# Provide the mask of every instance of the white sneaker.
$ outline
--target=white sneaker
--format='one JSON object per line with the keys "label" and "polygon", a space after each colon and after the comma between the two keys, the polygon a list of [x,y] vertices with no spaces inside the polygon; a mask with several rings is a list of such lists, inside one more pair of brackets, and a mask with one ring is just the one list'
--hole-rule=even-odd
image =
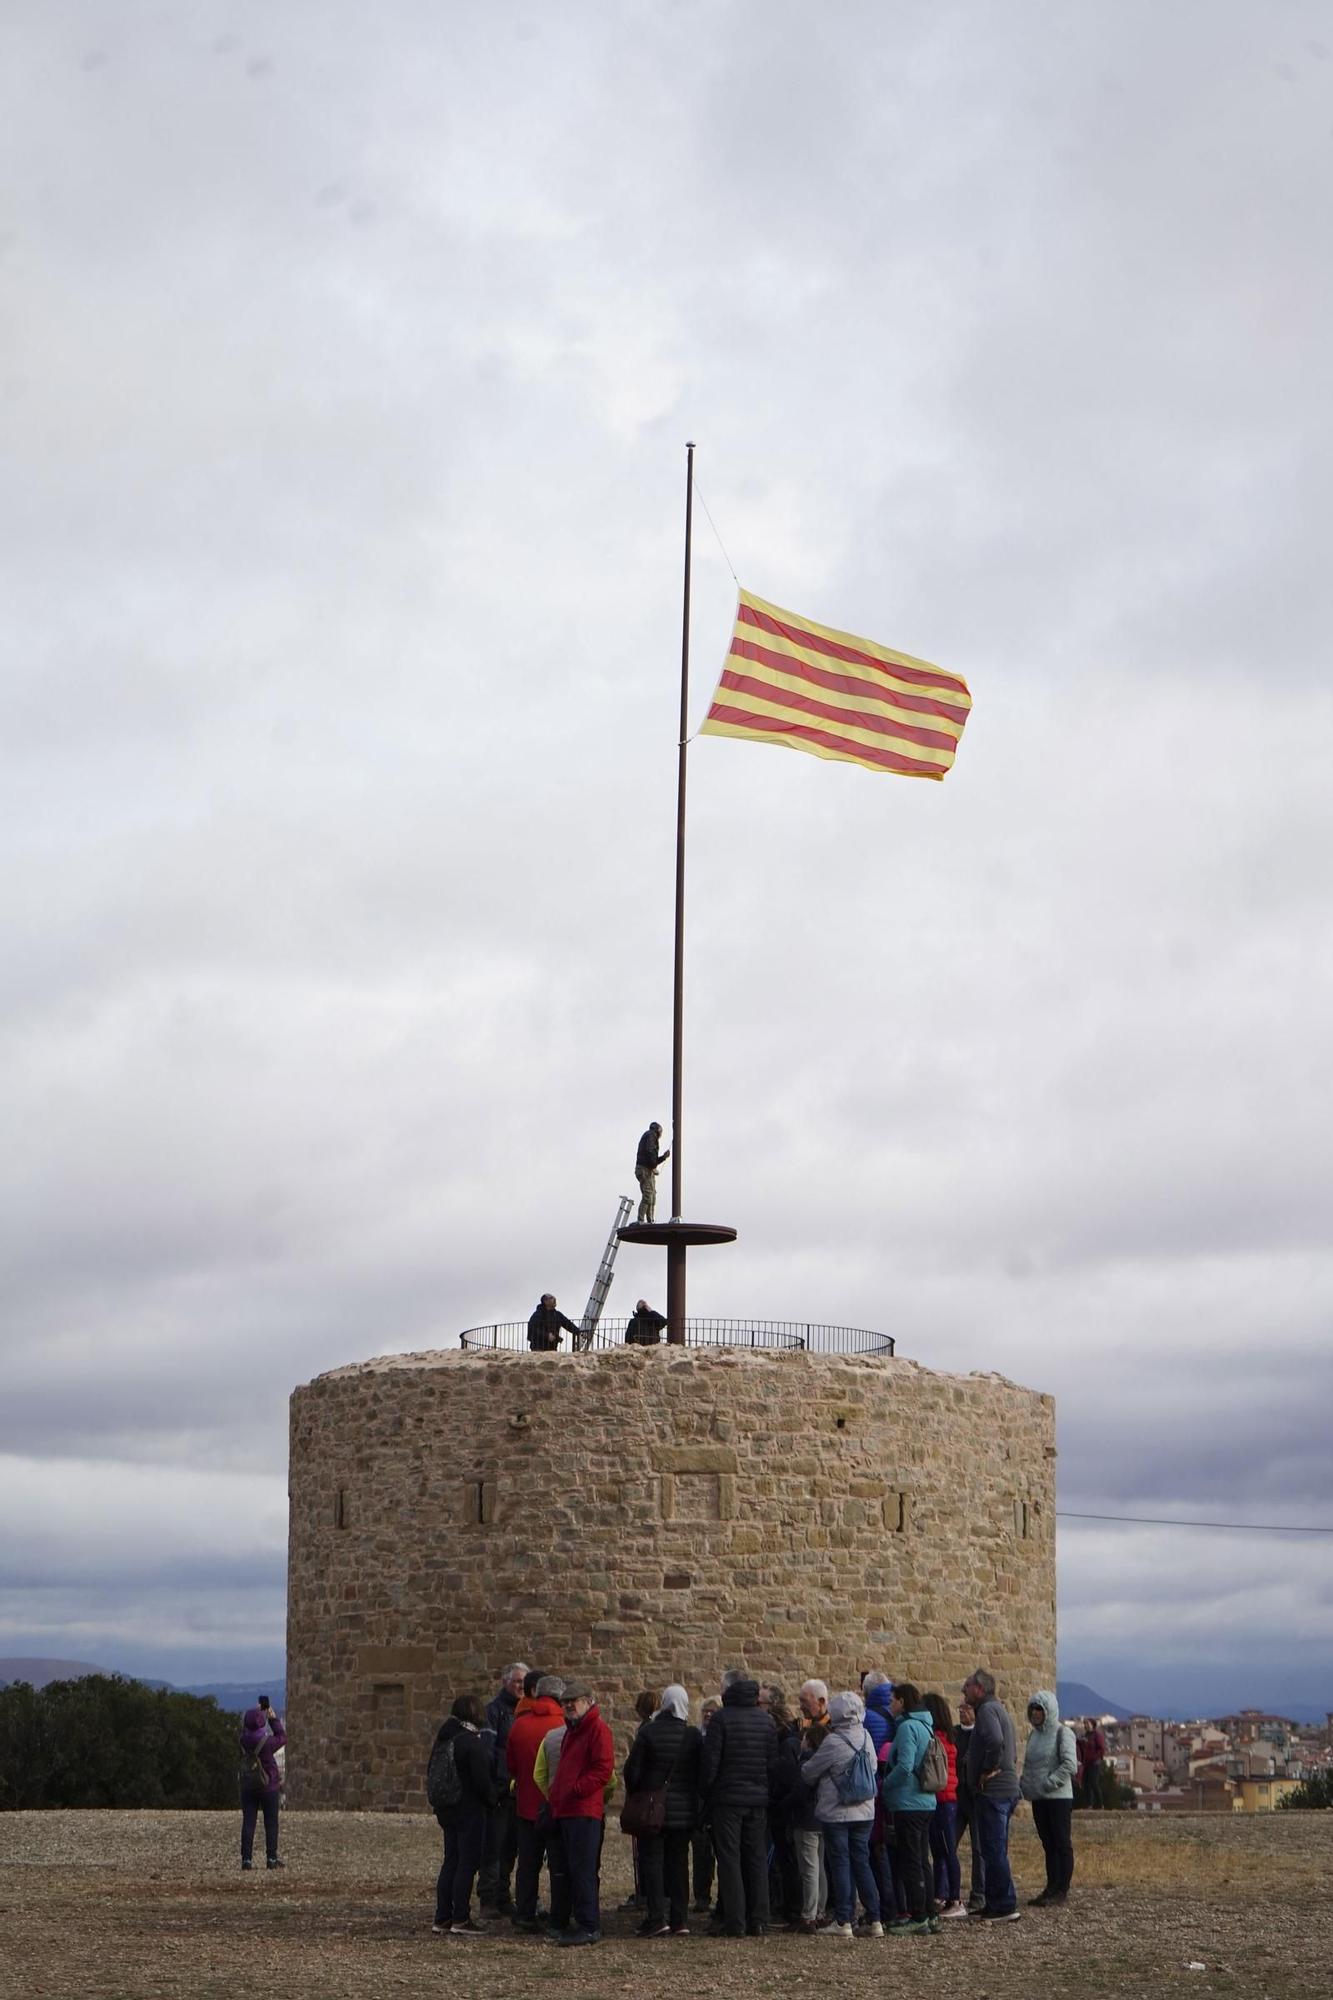
{"label": "white sneaker", "polygon": [[966,1919],[969,1915],[968,1907],[960,1901],[944,1908],[940,1913],[944,1918],[961,1918]]}
{"label": "white sneaker", "polygon": [[853,1940],[853,1931],[850,1923],[840,1923],[835,1920],[831,1920],[817,1929],[815,1935],[819,1937],[845,1939],[849,1941]]}
{"label": "white sneaker", "polygon": [[883,1938],[885,1934],[882,1921],[874,1920],[863,1927],[862,1935],[872,1938]]}

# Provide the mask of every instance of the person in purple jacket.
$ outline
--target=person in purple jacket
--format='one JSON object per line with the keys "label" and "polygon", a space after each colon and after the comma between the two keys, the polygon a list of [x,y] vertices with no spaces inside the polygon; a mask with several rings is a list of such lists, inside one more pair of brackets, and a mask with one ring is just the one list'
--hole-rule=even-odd
{"label": "person in purple jacket", "polygon": [[283,1779],[275,1753],[286,1745],[286,1737],[282,1721],[265,1695],[260,1697],[257,1705],[244,1712],[240,1737],[241,1869],[251,1870],[256,1820],[262,1811],[264,1825],[267,1869],[273,1870],[285,1866],[278,1856],[279,1798]]}

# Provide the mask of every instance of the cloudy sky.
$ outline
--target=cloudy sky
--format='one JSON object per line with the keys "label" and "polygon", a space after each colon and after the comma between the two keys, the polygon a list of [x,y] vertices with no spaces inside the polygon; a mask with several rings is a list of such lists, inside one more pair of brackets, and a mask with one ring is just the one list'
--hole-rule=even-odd
{"label": "cloudy sky", "polygon": [[[670,922],[684,452],[747,588],[964,673],[976,705],[954,773],[939,788],[708,737],[691,752],[687,1211],[738,1226],[738,1245],[693,1262],[691,1307],[876,1326],[929,1367],[997,1370],[1058,1396],[1064,1510],[1333,1526],[1330,1410],[1330,512],[1333,499],[1333,24],[1302,0],[487,1],[11,1],[0,68],[3,1065],[0,1653],[60,1654],[187,1680],[263,1672],[282,1656],[286,1397],[319,1370],[526,1313],[542,1287],[581,1307],[643,1124],[669,1114]],[[1062,1669],[1129,1703],[1332,1702],[1333,1540],[1062,1523]],[[731,628],[733,575],[697,514],[692,724],[700,720]],[[662,1288],[658,1253],[624,1252],[612,1306]]]}

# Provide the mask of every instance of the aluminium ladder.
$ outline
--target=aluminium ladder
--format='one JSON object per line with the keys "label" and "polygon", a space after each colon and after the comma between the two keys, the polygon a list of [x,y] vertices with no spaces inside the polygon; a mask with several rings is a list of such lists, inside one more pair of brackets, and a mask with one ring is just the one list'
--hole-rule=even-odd
{"label": "aluminium ladder", "polygon": [[574,1344],[583,1351],[591,1349],[597,1325],[613,1280],[615,1259],[619,1245],[619,1230],[627,1224],[635,1210],[632,1197],[622,1196],[619,1200],[617,1215],[604,1251],[581,1322],[580,1332]]}

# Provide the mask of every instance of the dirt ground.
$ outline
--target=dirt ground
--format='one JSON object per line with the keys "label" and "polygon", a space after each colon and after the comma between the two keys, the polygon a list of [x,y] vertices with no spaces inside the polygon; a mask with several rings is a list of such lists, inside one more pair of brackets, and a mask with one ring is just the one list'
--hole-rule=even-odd
{"label": "dirt ground", "polygon": [[[632,1939],[633,1917],[616,1909],[629,1887],[628,1842],[609,1830],[603,1878],[606,1942],[573,1954],[502,1929],[481,1940],[436,1939],[430,1932],[439,1832],[428,1818],[349,1814],[283,1814],[284,1872],[239,1873],[238,1814],[83,1813],[0,1814],[0,1995],[17,1999],[204,2000],[255,1994],[322,2000],[404,1995],[483,2000],[552,1993],[564,2000],[674,2000],[839,1994],[862,2000],[897,1991],[916,2000],[948,1995],[974,2000],[1091,2000],[1110,1995],[1219,1994],[1306,2000],[1333,1993],[1333,1813],[1257,1817],[1080,1815],[1075,1818],[1077,1874],[1069,1906],[1004,1927],[950,1921],[938,1936],[841,1943],[774,1934],[764,1940]],[[1039,1851],[1025,1814],[1014,1826],[1012,1858],[1023,1896],[1041,1886]]]}

